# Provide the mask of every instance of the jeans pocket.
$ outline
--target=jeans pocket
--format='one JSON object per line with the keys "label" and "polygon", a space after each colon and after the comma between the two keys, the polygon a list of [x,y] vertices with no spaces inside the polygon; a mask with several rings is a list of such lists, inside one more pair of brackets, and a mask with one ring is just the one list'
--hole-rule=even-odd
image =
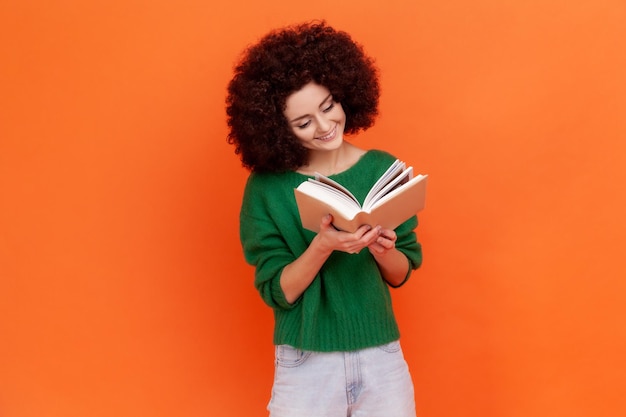
{"label": "jeans pocket", "polygon": [[397,340],[390,342],[390,343],[378,346],[378,348],[388,353],[396,353],[400,351],[401,349],[400,342]]}
{"label": "jeans pocket", "polygon": [[303,364],[310,356],[312,352],[308,351],[304,351],[293,347],[289,345],[276,345],[275,348],[275,361],[277,366],[288,368],[292,368],[297,367]]}

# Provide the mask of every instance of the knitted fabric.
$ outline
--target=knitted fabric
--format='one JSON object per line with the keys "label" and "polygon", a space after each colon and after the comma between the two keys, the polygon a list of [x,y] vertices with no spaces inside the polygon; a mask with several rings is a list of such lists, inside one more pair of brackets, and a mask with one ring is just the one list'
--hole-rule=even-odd
{"label": "knitted fabric", "polygon": [[[365,247],[359,254],[350,254],[338,251],[333,252],[303,295],[292,304],[288,303],[280,285],[280,278],[283,268],[301,255],[311,242],[316,233],[302,229],[293,190],[309,177],[295,172],[280,173],[252,173],[247,180],[240,215],[240,236],[246,261],[256,267],[254,283],[264,301],[273,309],[275,318],[274,343],[290,345],[303,350],[320,351],[350,351],[384,344],[399,339],[399,331],[393,311],[389,286],[383,279],[373,257]],[[358,162],[348,169],[330,177],[349,189],[360,202],[381,174],[395,161],[395,157],[383,151],[372,150],[365,153]],[[395,230],[397,235],[396,248],[405,254],[408,260],[408,278],[410,271],[419,267],[422,260],[421,246],[416,240],[414,230],[417,225],[417,217],[413,216]]]}

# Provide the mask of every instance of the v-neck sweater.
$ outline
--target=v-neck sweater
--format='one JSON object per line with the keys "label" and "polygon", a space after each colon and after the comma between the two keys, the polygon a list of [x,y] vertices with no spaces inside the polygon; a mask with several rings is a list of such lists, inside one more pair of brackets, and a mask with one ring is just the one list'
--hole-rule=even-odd
{"label": "v-neck sweater", "polygon": [[[351,351],[384,344],[398,339],[400,334],[393,310],[389,286],[383,278],[375,260],[367,248],[354,255],[334,250],[305,292],[293,304],[287,301],[280,285],[280,278],[283,268],[298,258],[311,243],[316,233],[302,228],[293,190],[310,176],[291,171],[279,173],[250,173],[246,184],[240,214],[240,237],[246,261],[255,267],[254,283],[264,302],[273,309],[275,322],[273,340],[275,345],[286,344],[303,350],[320,351]],[[371,187],[396,158],[385,151],[369,150],[349,169],[329,177],[350,190],[361,203]],[[416,238],[417,217],[414,216],[395,229],[397,235],[396,248],[408,258],[407,279],[412,270],[418,268],[422,261],[422,249]]]}

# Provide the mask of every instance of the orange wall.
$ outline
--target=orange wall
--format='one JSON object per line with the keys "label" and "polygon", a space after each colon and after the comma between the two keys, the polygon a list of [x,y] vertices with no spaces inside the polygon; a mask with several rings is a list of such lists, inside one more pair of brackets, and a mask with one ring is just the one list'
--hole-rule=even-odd
{"label": "orange wall", "polygon": [[624,243],[626,234],[626,4],[623,0],[439,1],[321,1],[314,3],[269,0],[253,5],[240,2],[111,0],[107,2],[10,0],[0,4],[0,413],[5,417],[263,416],[272,378],[271,315],[252,287],[252,269],[243,263],[237,236],[237,212],[246,173],[225,141],[224,91],[240,49],[272,27],[318,17],[352,33],[378,61],[383,74],[381,116],[376,126],[357,140],[361,146],[389,149],[431,177],[427,208],[420,217],[419,235],[425,249],[425,264],[408,285],[394,293],[406,354],[414,376],[420,417],[615,416],[626,413],[622,390],[626,382],[626,328]]}

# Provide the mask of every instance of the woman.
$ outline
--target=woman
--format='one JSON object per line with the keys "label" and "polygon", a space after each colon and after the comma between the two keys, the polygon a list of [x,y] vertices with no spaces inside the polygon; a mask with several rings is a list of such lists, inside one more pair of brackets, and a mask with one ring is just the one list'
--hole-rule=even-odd
{"label": "woman", "polygon": [[393,313],[389,287],[400,287],[421,263],[421,249],[414,232],[417,222],[415,215],[393,231],[376,225],[362,226],[355,233],[340,232],[333,227],[330,214],[320,219],[320,230],[317,234],[302,228],[294,196],[294,188],[317,172],[329,176],[348,188],[362,201],[368,190],[396,158],[383,151],[362,149],[345,140],[344,136],[368,129],[377,115],[379,92],[378,74],[373,61],[347,33],[335,30],[322,21],[272,31],[246,50],[228,86],[227,108],[230,143],[234,144],[244,166],[251,170],[244,194],[240,215],[240,236],[246,260],[256,267],[255,284],[263,299],[274,311],[275,322],[276,368],[269,410],[272,417],[322,417],[347,416],[415,417],[413,388],[409,372],[400,347],[398,327]]}

